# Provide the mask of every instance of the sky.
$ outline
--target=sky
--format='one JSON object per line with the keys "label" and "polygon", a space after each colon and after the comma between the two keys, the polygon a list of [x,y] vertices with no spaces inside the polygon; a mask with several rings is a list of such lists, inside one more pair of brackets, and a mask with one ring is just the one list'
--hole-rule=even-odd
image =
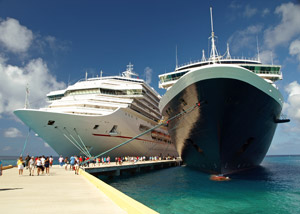
{"label": "sky", "polygon": [[62,89],[84,77],[87,71],[89,77],[96,77],[103,70],[103,76],[118,75],[126,69],[126,65],[130,62],[134,65],[134,70],[162,95],[166,92],[158,87],[158,75],[175,70],[177,45],[178,65],[191,61],[201,59],[203,49],[207,55],[209,49],[210,23],[209,7],[213,8],[214,31],[217,38],[216,44],[219,52],[223,55],[229,42],[231,57],[257,57],[258,49],[260,58],[263,63],[274,63],[282,66],[283,80],[276,82],[285,100],[283,112],[292,122],[278,125],[268,155],[293,154],[300,154],[300,14],[300,1],[292,0],[237,1],[233,0],[216,1],[180,0],[107,0],[97,1],[91,0],[53,1],[37,0],[0,0],[0,156],[11,155],[21,155],[25,142],[26,146],[23,154],[42,155],[56,155],[48,144],[31,132],[28,136],[28,129],[13,113],[14,109],[24,108],[26,87],[28,84],[30,107],[35,108],[46,106],[46,94],[53,90]]}

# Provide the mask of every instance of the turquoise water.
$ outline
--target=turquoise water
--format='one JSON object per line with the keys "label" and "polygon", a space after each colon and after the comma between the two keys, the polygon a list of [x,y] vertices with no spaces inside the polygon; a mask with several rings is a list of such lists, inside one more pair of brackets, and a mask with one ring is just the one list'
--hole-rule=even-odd
{"label": "turquoise water", "polygon": [[266,157],[262,164],[262,167],[235,175],[231,176],[232,180],[227,182],[217,182],[209,180],[209,175],[200,172],[186,167],[175,167],[127,177],[115,178],[105,181],[108,183],[128,195],[162,214],[181,213],[241,213],[245,214],[252,213],[273,213],[271,214],[294,213],[300,214],[300,156],[284,156],[276,157]]}

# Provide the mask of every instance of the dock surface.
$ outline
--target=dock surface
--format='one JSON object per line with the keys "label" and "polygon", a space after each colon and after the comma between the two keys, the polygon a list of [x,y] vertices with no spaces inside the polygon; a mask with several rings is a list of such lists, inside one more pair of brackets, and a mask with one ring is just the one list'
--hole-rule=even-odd
{"label": "dock surface", "polygon": [[28,213],[32,214],[39,213],[66,213],[79,214],[91,212],[92,213],[110,214],[115,213],[128,213],[122,209],[103,193],[87,180],[83,176],[75,175],[74,171],[66,171],[65,169],[55,165],[50,170],[50,176],[44,175],[37,176],[35,171],[35,176],[29,176],[29,171],[24,169],[23,176],[19,176],[17,168],[8,169],[3,171],[3,176],[0,176],[0,207],[1,213]]}

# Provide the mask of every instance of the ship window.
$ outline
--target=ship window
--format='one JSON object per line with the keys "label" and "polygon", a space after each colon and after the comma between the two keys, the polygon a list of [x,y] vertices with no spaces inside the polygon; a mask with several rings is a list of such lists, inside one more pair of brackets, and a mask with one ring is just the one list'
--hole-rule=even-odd
{"label": "ship window", "polygon": [[114,125],[110,131],[110,133],[117,133],[117,125]]}
{"label": "ship window", "polygon": [[48,125],[53,125],[55,122],[56,121],[50,120],[48,121]]}
{"label": "ship window", "polygon": [[93,129],[97,129],[99,126],[100,125],[95,125]]}
{"label": "ship window", "polygon": [[186,106],[187,105],[186,101],[182,98],[181,97],[180,102],[184,105],[182,106]]}

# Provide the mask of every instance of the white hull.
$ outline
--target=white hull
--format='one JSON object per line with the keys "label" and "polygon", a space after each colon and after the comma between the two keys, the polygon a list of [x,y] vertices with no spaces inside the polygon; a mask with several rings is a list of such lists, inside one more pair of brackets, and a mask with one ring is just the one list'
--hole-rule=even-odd
{"label": "white hull", "polygon": [[[93,156],[97,155],[108,150],[145,131],[146,130],[140,130],[140,124],[152,128],[156,123],[140,118],[136,112],[128,108],[120,108],[110,114],[101,116],[80,115],[52,112],[40,110],[24,109],[16,110],[15,113],[21,120],[44,140],[60,155],[66,156],[77,155],[83,155],[77,147],[72,143],[77,142],[83,149],[85,145]],[[147,133],[139,138],[106,154],[112,157],[121,156],[152,156],[163,155],[178,156],[174,145],[167,142],[155,140],[151,137],[151,133]],[[114,134],[110,133],[111,130],[114,125],[118,126]],[[49,125],[49,121],[54,121],[53,125]],[[84,144],[81,143],[81,139]]]}

